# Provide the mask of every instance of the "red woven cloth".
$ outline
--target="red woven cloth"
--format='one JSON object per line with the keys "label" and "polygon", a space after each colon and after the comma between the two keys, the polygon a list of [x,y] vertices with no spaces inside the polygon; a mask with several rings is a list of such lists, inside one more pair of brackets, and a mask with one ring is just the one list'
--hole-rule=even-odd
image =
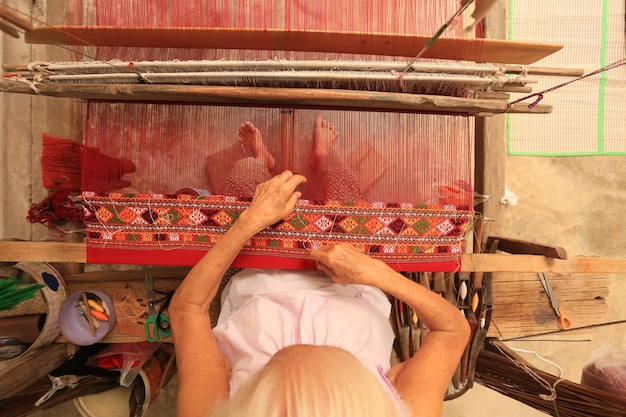
{"label": "red woven cloth", "polygon": [[[374,258],[382,260],[398,271],[453,271],[458,269],[464,241],[473,213],[454,206],[415,206],[408,204],[358,202],[346,204],[335,201],[318,202],[300,200],[291,216],[254,236],[242,250],[232,267],[277,267],[287,269],[313,269],[316,265],[306,257],[309,251],[320,246],[348,242]],[[249,205],[249,201],[233,197],[149,194],[100,194],[85,192],[82,197],[87,214],[87,255],[90,262],[165,265],[193,265],[211,248]]]}

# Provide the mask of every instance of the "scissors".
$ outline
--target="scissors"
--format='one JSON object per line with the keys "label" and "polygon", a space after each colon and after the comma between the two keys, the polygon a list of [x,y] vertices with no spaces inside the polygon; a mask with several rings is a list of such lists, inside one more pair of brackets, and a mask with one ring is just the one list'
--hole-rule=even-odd
{"label": "scissors", "polygon": [[565,330],[570,329],[572,325],[571,321],[567,315],[563,312],[555,295],[552,288],[548,278],[545,273],[538,273],[539,278],[550,300],[550,302],[559,320],[559,325],[561,329]]}
{"label": "scissors", "polygon": [[148,274],[146,274],[145,281],[145,287],[146,287],[149,316],[145,323],[146,337],[148,341],[155,342],[172,334],[170,327],[170,321],[161,311],[157,310],[154,301],[154,293],[153,278]]}

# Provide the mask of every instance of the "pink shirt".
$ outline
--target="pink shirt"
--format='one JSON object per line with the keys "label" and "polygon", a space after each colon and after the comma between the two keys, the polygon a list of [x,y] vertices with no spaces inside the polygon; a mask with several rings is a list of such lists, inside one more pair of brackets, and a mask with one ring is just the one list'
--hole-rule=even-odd
{"label": "pink shirt", "polygon": [[386,375],[390,369],[390,357],[394,336],[389,321],[391,307],[386,295],[377,288],[361,285],[345,285],[337,284],[313,271],[299,271],[256,269],[247,269],[233,277],[222,295],[222,309],[214,333],[222,350],[230,362],[232,371],[230,385],[231,396],[255,373],[261,369],[278,350],[294,344],[330,345],[348,350],[387,387]]}

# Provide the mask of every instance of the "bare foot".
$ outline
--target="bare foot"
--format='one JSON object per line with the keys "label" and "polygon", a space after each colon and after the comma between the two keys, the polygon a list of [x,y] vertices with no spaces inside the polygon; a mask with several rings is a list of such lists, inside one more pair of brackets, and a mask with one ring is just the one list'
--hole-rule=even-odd
{"label": "bare foot", "polygon": [[338,134],[330,123],[321,117],[317,117],[315,121],[314,134],[314,144],[313,155],[311,159],[311,168],[315,170],[319,168],[330,152],[334,144],[338,137]]}
{"label": "bare foot", "polygon": [[246,122],[240,126],[238,132],[239,138],[239,142],[246,147],[252,152],[253,156],[264,164],[268,171],[271,171],[275,165],[275,160],[264,145],[260,131],[250,122]]}

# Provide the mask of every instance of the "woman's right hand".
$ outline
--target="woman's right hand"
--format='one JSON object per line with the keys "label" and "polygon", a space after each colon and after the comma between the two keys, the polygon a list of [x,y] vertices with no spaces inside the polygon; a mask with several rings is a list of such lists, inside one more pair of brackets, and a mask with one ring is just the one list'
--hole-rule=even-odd
{"label": "woman's right hand", "polygon": [[287,170],[269,180],[258,185],[256,188],[254,196],[249,208],[246,212],[248,219],[254,226],[256,232],[261,230],[286,218],[292,213],[297,201],[301,196],[301,192],[295,190],[301,185],[306,182],[306,178],[301,175],[295,174]]}
{"label": "woman's right hand", "polygon": [[310,252],[309,257],[316,261],[317,268],[326,273],[334,282],[344,284],[358,284],[379,286],[377,280],[382,276],[380,268],[388,268],[384,263],[368,256],[351,245],[347,244],[340,244],[333,246],[323,246]]}

